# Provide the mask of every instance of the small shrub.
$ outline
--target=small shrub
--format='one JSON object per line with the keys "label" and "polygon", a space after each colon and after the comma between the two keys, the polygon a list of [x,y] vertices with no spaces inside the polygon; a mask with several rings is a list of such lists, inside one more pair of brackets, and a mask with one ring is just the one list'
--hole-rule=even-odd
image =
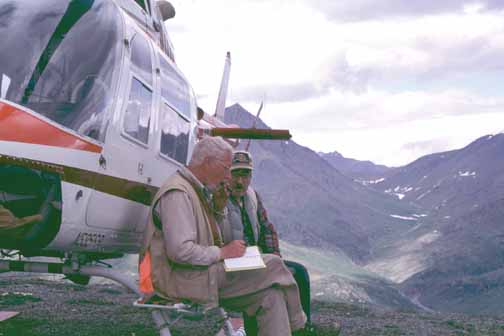
{"label": "small shrub", "polygon": [[453,320],[447,320],[449,321],[445,322],[449,327],[456,329],[464,329],[464,325],[461,323],[457,321]]}
{"label": "small shrub", "polygon": [[24,304],[28,302],[37,302],[42,301],[42,299],[34,296],[30,293],[16,292],[5,292],[7,293],[0,294],[0,305],[4,305],[8,306],[15,305],[20,305]]}

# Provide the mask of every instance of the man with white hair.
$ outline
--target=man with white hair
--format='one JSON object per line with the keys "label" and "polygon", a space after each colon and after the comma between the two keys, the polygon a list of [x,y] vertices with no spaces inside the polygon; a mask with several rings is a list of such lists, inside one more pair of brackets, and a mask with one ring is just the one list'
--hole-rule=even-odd
{"label": "man with white hair", "polygon": [[291,274],[279,257],[274,255],[264,255],[265,269],[225,273],[222,259],[243,256],[246,245],[243,240],[234,240],[223,246],[221,232],[216,222],[212,204],[212,195],[229,182],[232,156],[232,147],[220,138],[205,137],[195,146],[192,157],[187,169],[180,169],[164,183],[154,198],[140,256],[140,288],[144,293],[155,294],[164,298],[189,300],[209,306],[219,305],[232,310],[240,311],[257,318],[259,335],[291,336],[291,332],[303,328],[307,318],[301,308],[297,286]]}

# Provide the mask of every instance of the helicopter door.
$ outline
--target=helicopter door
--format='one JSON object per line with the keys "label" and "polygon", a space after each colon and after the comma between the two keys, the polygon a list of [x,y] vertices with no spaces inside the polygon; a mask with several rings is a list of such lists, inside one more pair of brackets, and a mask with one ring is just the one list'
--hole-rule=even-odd
{"label": "helicopter door", "polygon": [[105,145],[103,153],[105,169],[104,173],[116,177],[103,176],[101,184],[106,185],[110,192],[95,191],[89,203],[86,220],[88,225],[92,227],[111,229],[118,231],[135,231],[137,224],[145,222],[151,200],[154,195],[155,190],[151,185],[153,167],[150,166],[154,160],[154,151],[150,149],[154,141],[152,122],[154,107],[154,73],[152,48],[148,39],[141,32],[137,31],[132,34],[130,41],[130,70],[124,80],[129,84],[124,92],[124,102],[120,118],[115,122],[114,135]]}

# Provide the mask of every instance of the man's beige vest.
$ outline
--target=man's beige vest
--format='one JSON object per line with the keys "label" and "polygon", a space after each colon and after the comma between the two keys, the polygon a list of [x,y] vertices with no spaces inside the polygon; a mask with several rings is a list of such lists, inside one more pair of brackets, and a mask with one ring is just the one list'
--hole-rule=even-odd
{"label": "man's beige vest", "polygon": [[163,232],[155,226],[153,219],[153,209],[164,194],[172,190],[179,190],[184,192],[189,196],[193,211],[186,215],[194,218],[194,223],[197,234],[197,244],[204,246],[213,246],[213,242],[210,223],[196,192],[189,182],[178,171],[167,180],[154,197],[144,237],[140,258],[140,263],[146,254],[150,251],[151,265],[151,276],[152,284],[156,294],[169,299],[185,300],[186,299],[194,302],[207,304],[211,306],[217,306],[218,302],[217,269],[217,264],[209,266],[196,266],[176,264],[166,256]]}

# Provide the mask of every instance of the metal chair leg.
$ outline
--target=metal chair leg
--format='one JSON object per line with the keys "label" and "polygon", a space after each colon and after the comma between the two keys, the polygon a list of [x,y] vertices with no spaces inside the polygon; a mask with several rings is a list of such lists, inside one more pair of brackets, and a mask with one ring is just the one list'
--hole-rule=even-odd
{"label": "metal chair leg", "polygon": [[232,325],[229,317],[227,313],[223,308],[219,308],[219,312],[224,321],[223,324],[223,328],[225,335],[226,336],[233,336],[235,335],[233,326]]}
{"label": "metal chair leg", "polygon": [[172,335],[169,328],[171,324],[170,320],[163,311],[157,309],[152,311],[152,316],[157,328],[159,331],[159,335],[162,336],[172,336]]}

